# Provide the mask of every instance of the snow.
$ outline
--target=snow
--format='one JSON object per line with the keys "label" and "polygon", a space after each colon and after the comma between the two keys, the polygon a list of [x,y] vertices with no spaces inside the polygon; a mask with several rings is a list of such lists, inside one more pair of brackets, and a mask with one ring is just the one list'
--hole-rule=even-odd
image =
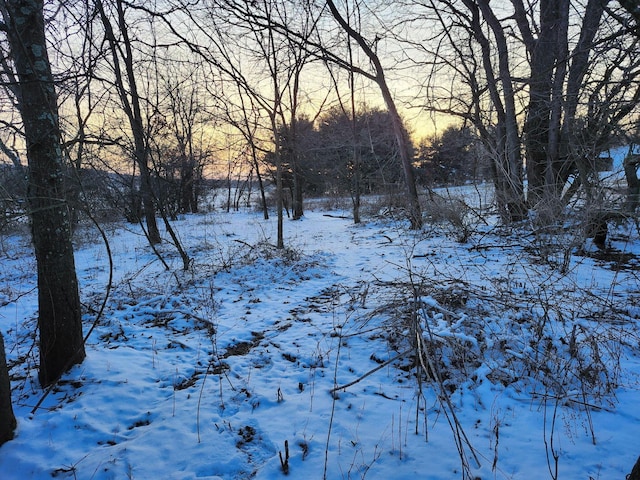
{"label": "snow", "polygon": [[[87,360],[71,369],[32,414],[43,393],[37,382],[35,265],[26,236],[5,233],[0,244],[3,266],[0,276],[0,328],[5,338],[18,426],[15,439],[0,447],[0,477],[4,480],[62,478],[95,479],[243,479],[314,478],[425,479],[472,478],[624,478],[640,454],[637,440],[640,430],[638,403],[640,292],[635,255],[640,244],[635,226],[621,227],[611,245],[630,254],[624,266],[582,245],[571,248],[566,272],[552,262],[564,252],[544,252],[527,232],[478,223],[467,243],[459,243],[447,225],[428,225],[420,232],[409,231],[403,222],[377,217],[355,226],[343,211],[308,210],[301,221],[285,221],[285,251],[274,249],[276,219],[265,221],[258,212],[213,212],[182,217],[173,224],[194,263],[187,273],[168,236],[159,249],[171,268],[166,272],[135,225],[113,225],[107,228],[113,259],[113,285],[104,314],[87,341]],[[91,327],[106,292],[109,275],[108,254],[96,230],[85,228],[76,237],[76,262],[85,312],[85,334]],[[417,341],[438,373],[417,381],[411,338]],[[286,441],[289,449],[288,478],[282,470]]]}

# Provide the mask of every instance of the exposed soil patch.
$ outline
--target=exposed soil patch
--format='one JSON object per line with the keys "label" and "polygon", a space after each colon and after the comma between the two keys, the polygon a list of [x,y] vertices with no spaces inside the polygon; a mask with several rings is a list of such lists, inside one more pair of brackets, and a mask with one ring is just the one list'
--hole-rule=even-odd
{"label": "exposed soil patch", "polygon": [[593,259],[602,264],[607,265],[610,269],[615,271],[628,270],[640,270],[640,258],[638,255],[628,252],[624,252],[611,247],[606,249],[600,249],[593,251],[589,251],[581,250],[577,252],[577,255]]}
{"label": "exposed soil patch", "polygon": [[197,371],[193,371],[195,372],[188,378],[183,379],[175,384],[174,385],[174,390],[180,391],[188,388],[192,386],[196,383],[201,372]]}
{"label": "exposed soil patch", "polygon": [[264,337],[264,334],[260,332],[251,332],[252,336],[252,341],[242,341],[235,344],[227,347],[225,352],[221,358],[227,358],[231,356],[242,356],[248,354],[253,348],[257,346]]}

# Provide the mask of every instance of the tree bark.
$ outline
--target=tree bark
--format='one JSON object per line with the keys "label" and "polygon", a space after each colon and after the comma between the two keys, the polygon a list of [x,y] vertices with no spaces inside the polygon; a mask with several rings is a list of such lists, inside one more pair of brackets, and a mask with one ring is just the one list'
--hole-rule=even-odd
{"label": "tree bark", "polygon": [[[290,165],[292,177],[292,216],[293,220],[298,220],[302,218],[304,214],[303,194],[303,190],[302,186],[303,180],[300,170],[300,156],[298,124],[298,120],[295,116],[295,107],[290,121],[289,134],[286,139],[290,144]],[[297,91],[295,94],[297,99]]]}
{"label": "tree bark", "polygon": [[639,456],[633,468],[631,473],[626,477],[626,480],[640,480],[640,458]]}
{"label": "tree bark", "polygon": [[0,332],[0,446],[13,438],[15,429],[17,425],[16,419],[12,407],[10,382],[7,365],[3,338]]}
{"label": "tree bark", "polygon": [[[282,162],[279,142],[276,138],[275,152],[276,164],[276,198],[277,220],[277,241],[276,245],[278,249],[284,249],[284,219],[283,215],[284,199],[282,172]],[[278,128],[275,125],[275,120],[272,120],[272,127],[274,131]]]}
{"label": "tree bark", "polygon": [[568,0],[541,0],[540,5],[540,25],[538,37],[528,47],[531,57],[531,73],[529,85],[529,99],[527,117],[524,127],[524,140],[527,157],[528,201],[530,207],[534,207],[542,201],[545,194],[548,177],[553,176],[550,167],[549,139],[553,127],[551,123],[552,101],[560,101],[552,98],[554,79],[559,67],[559,57],[558,38],[566,33],[567,26],[563,19],[567,17],[569,5]]}
{"label": "tree bark", "polygon": [[69,210],[65,197],[64,172],[65,168],[61,146],[61,137],[55,88],[47,52],[44,27],[43,0],[10,0],[0,2],[19,84],[21,102],[19,106],[23,121],[29,168],[29,188],[28,197],[32,227],[32,235],[37,263],[38,289],[38,324],[40,336],[40,360],[39,379],[42,386],[52,385],[72,364],[81,363],[85,356],[81,319],[81,312],[72,241]]}
{"label": "tree bark", "polygon": [[623,166],[628,187],[627,192],[627,196],[625,208],[627,212],[634,213],[640,203],[640,179],[638,179],[637,171],[640,160],[640,156],[630,154],[624,159]]}

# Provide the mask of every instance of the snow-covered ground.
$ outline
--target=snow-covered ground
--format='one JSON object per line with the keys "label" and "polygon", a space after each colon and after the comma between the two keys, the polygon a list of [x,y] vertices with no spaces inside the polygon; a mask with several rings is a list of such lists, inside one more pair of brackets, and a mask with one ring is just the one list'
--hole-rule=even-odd
{"label": "snow-covered ground", "polygon": [[[0,476],[3,480],[63,478],[84,479],[270,479],[287,478],[332,479],[402,479],[497,478],[624,479],[639,455],[640,298],[637,230],[618,230],[611,245],[618,250],[602,254],[581,243],[563,244],[566,239],[474,223],[466,243],[447,224],[427,225],[421,233],[407,230],[404,223],[380,218],[354,226],[344,211],[307,211],[302,221],[285,221],[286,250],[275,250],[275,220],[264,221],[256,212],[212,213],[187,216],[173,223],[193,260],[191,271],[183,272],[181,261],[168,241],[159,248],[172,269],[166,272],[134,225],[116,225],[107,230],[114,263],[113,286],[105,311],[88,340],[86,361],[71,370],[33,413],[43,393],[37,383],[35,267],[27,237],[5,234],[1,239],[0,328],[5,338],[18,426],[15,439],[0,448]],[[79,231],[76,260],[85,312],[85,333],[92,325],[107,290],[109,259],[97,231]],[[541,240],[559,242],[556,249],[546,248]]]}

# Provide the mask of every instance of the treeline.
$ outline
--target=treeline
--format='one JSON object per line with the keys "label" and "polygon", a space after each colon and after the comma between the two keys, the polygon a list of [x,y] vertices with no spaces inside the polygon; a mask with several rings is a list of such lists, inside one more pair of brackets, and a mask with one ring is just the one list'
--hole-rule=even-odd
{"label": "treeline", "polygon": [[[298,168],[303,193],[310,196],[327,195],[350,195],[357,187],[363,195],[403,191],[403,178],[394,135],[390,125],[389,113],[384,109],[362,106],[356,113],[355,119],[337,107],[331,108],[314,122],[304,117],[296,121],[296,138],[292,140],[290,132],[284,129],[279,130],[283,164],[287,186],[294,187],[294,168]],[[404,133],[410,147],[417,180],[422,186],[441,186],[480,182],[491,179],[491,157],[470,127],[449,126],[441,133],[423,138],[416,145],[406,128]],[[264,157],[268,165],[274,165],[273,152]]]}
{"label": "treeline", "polygon": [[[403,179],[396,143],[386,110],[362,105],[356,113],[355,119],[337,107],[331,108],[314,122],[304,117],[296,121],[296,139],[285,128],[279,128],[284,188],[289,206],[296,194],[295,187],[299,182],[302,203],[304,197],[333,196],[351,196],[356,188],[364,195],[403,192]],[[252,207],[262,207],[254,167],[246,158],[239,157],[234,169],[205,172],[209,159],[202,157],[195,160],[169,148],[151,153],[150,183],[155,204],[173,219],[184,213],[196,213],[211,206],[209,201],[216,191],[218,205],[229,210],[246,206],[242,199],[250,196]],[[426,137],[416,144],[411,139],[409,132],[405,131],[411,150],[418,183],[425,186],[444,186],[486,181],[491,179],[491,157],[471,128],[450,126],[441,133]],[[66,169],[67,196],[76,221],[83,220],[88,212],[98,221],[116,221],[124,219],[135,224],[144,219],[139,177],[97,164]],[[0,205],[4,214],[3,224],[10,225],[12,218],[26,214],[27,182],[28,168],[7,164],[0,167]],[[258,166],[265,174],[264,188],[271,192],[275,183],[276,165],[274,152],[268,151],[259,157]],[[273,196],[269,192],[264,199],[271,201]],[[360,165],[356,168],[354,158],[359,159]]]}

